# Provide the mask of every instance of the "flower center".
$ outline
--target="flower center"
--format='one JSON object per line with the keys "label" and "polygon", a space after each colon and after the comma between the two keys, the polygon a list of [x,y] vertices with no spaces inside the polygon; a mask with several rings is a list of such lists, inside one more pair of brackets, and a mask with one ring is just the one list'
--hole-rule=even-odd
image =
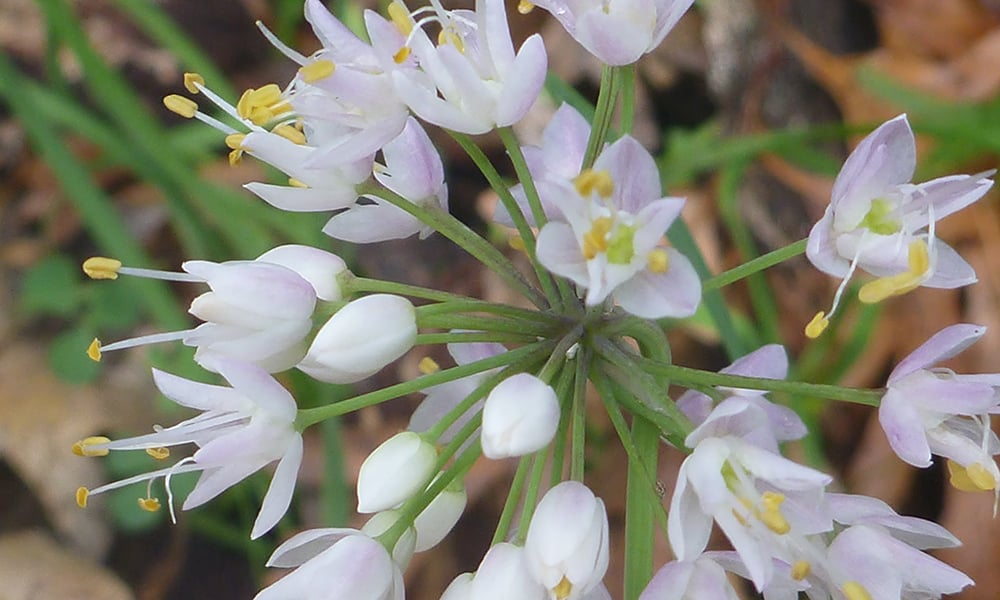
{"label": "flower center", "polygon": [[869,211],[864,217],[859,225],[868,229],[872,232],[881,235],[891,235],[897,233],[901,230],[901,222],[891,218],[894,211],[892,203],[886,199],[880,198],[872,201],[871,207]]}

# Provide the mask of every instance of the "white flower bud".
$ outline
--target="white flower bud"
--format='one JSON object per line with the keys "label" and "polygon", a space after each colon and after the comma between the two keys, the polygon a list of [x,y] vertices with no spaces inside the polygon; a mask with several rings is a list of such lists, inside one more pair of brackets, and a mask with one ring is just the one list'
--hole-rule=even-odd
{"label": "white flower bud", "polygon": [[477,600],[545,600],[546,592],[533,577],[526,561],[524,548],[508,543],[500,543],[491,547],[483,559],[471,584],[468,597]]}
{"label": "white flower bud", "polygon": [[326,301],[337,301],[341,299],[341,292],[338,277],[347,270],[346,263],[337,255],[312,247],[300,245],[283,245],[270,250],[258,257],[256,261],[280,265],[290,269],[298,274],[312,285],[316,292],[317,297]]}
{"label": "white flower bud", "polygon": [[415,343],[417,332],[415,309],[408,300],[399,296],[384,294],[374,294],[350,302],[331,317],[317,333],[305,357],[296,367],[315,379],[331,383],[352,383],[365,379],[407,352]]}
{"label": "white flower bud", "polygon": [[402,432],[385,441],[366,458],[360,469],[357,487],[358,503],[358,513],[373,513],[395,507],[423,489],[427,484],[433,474],[437,453],[435,447],[426,441],[418,434],[411,432]]}
{"label": "white flower bud", "polygon": [[416,539],[415,552],[421,552],[429,549],[440,543],[456,524],[464,511],[467,501],[466,491],[461,481],[452,481],[416,518],[413,525],[416,530]]}
{"label": "white flower bud", "polygon": [[[392,559],[401,570],[405,571],[413,555],[417,534],[413,526],[407,528],[397,541],[392,551]],[[371,537],[375,538],[384,533],[397,522],[400,516],[400,511],[396,510],[380,511],[370,518],[361,529],[361,532]]]}
{"label": "white flower bud", "polygon": [[521,456],[544,448],[552,439],[558,427],[560,412],[559,402],[553,389],[539,378],[526,373],[520,373],[503,381],[492,390],[485,401],[482,420],[482,447],[484,455],[492,459]]}
{"label": "white flower bud", "polygon": [[574,600],[581,598],[600,583],[607,569],[609,557],[608,522],[604,503],[583,484],[575,481],[566,481],[550,489],[538,504],[530,523],[525,546],[525,554],[530,571],[549,591],[562,600]]}
{"label": "white flower bud", "polygon": [[471,600],[471,594],[474,574],[466,572],[459,575],[453,580],[445,590],[439,600]]}

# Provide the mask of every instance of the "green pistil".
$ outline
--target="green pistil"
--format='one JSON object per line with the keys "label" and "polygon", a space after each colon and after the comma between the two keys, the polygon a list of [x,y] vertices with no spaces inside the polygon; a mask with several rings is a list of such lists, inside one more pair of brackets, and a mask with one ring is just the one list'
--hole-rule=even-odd
{"label": "green pistil", "polygon": [[606,253],[609,264],[629,264],[635,255],[633,242],[636,229],[637,228],[625,225],[619,225],[610,236],[607,243],[607,249]]}
{"label": "green pistil", "polygon": [[891,202],[885,199],[880,198],[872,201],[870,210],[861,221],[860,226],[868,229],[874,233],[881,235],[891,235],[900,231],[902,225],[899,221],[889,218],[893,211],[893,207]]}

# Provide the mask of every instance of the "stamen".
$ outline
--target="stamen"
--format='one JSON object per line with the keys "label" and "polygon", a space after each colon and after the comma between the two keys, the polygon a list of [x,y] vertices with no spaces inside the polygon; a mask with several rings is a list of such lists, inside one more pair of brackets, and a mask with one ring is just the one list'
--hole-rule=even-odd
{"label": "stamen", "polygon": [[148,455],[157,460],[164,460],[170,456],[170,452],[169,448],[165,447],[160,447],[156,448],[146,448],[145,451]]}
{"label": "stamen", "polygon": [[979,463],[974,463],[965,467],[953,461],[949,460],[947,466],[949,473],[949,481],[953,487],[961,491],[976,492],[995,490],[998,484],[993,475]]}
{"label": "stamen", "polygon": [[312,62],[300,68],[299,73],[302,79],[306,83],[311,84],[331,76],[335,71],[335,64],[331,61],[327,59],[320,59]]}
{"label": "stamen", "polygon": [[109,450],[105,448],[91,449],[91,446],[107,444],[112,440],[103,436],[90,436],[74,443],[72,447],[72,451],[75,455],[83,457],[97,457],[109,455]]}
{"label": "stamen", "polygon": [[113,280],[117,279],[122,265],[121,261],[112,258],[102,257],[92,257],[85,260],[81,266],[85,274],[92,279],[104,279]]}
{"label": "stamen", "polygon": [[669,255],[664,249],[653,249],[647,257],[647,267],[651,272],[661,274],[667,272],[669,269]]}
{"label": "stamen", "polygon": [[183,82],[184,86],[191,94],[199,94],[199,86],[205,86],[205,80],[202,75],[198,74],[199,73],[185,72],[183,78]]}
{"label": "stamen", "polygon": [[588,260],[595,258],[598,253],[606,251],[608,247],[607,235],[612,229],[614,222],[610,217],[599,217],[593,221],[591,230],[587,232],[583,235],[583,246],[582,250],[585,257]]}
{"label": "stamen", "polygon": [[154,334],[123,340],[107,345],[101,345],[95,340],[98,345],[98,358],[100,353],[130,348],[140,346],[182,340],[189,335],[194,332],[194,329]]}
{"label": "stamen", "polygon": [[102,349],[100,340],[98,338],[94,338],[87,348],[86,353],[91,360],[95,362],[100,362],[101,358],[101,349]]}
{"label": "stamen", "polygon": [[143,510],[149,512],[156,512],[160,510],[161,506],[158,498],[152,497],[147,497],[145,498],[139,498],[137,499],[139,507]]}
{"label": "stamen", "polygon": [[306,137],[302,131],[289,124],[283,124],[274,128],[271,132],[291,141],[297,145],[306,145]]}
{"label": "stamen", "polygon": [[438,46],[449,44],[456,48],[460,53],[464,54],[465,47],[463,38],[452,28],[446,27],[441,29],[438,36]]}
{"label": "stamen", "polygon": [[439,371],[441,366],[432,358],[428,356],[424,356],[418,363],[418,369],[422,374],[427,375]]}
{"label": "stamen", "polygon": [[414,22],[407,8],[397,0],[390,3],[387,8],[387,13],[391,21],[403,36],[409,36],[412,32],[414,28]]}
{"label": "stamen", "polygon": [[804,331],[805,335],[810,339],[816,339],[825,331],[828,326],[830,321],[825,315],[825,311],[818,311],[807,325]]}
{"label": "stamen", "polygon": [[266,39],[280,52],[293,61],[301,65],[307,65],[308,59],[298,52],[286,45],[258,19],[256,25]]}
{"label": "stamen", "polygon": [[917,288],[926,280],[930,267],[930,258],[927,245],[923,240],[915,240],[910,244],[908,252],[908,271],[890,276],[882,277],[864,285],[859,292],[859,299],[863,302],[869,304],[876,303],[891,297],[907,293]]}
{"label": "stamen", "polygon": [[551,590],[557,600],[564,600],[570,596],[573,588],[572,584],[564,575],[559,583]]}
{"label": "stamen", "polygon": [[271,83],[258,88],[249,88],[243,93],[236,106],[236,112],[242,119],[246,119],[257,125],[262,125],[274,120],[275,118],[292,110],[291,106],[282,96],[281,89],[275,84]]}
{"label": "stamen", "polygon": [[163,98],[163,104],[168,110],[185,118],[193,118],[198,112],[198,104],[191,100],[176,94],[171,94]]}
{"label": "stamen", "polygon": [[608,171],[595,171],[592,169],[587,169],[578,176],[574,181],[574,185],[576,189],[581,196],[588,197],[596,191],[601,198],[610,198],[613,193],[614,187],[614,183]]}
{"label": "stamen", "polygon": [[393,55],[393,59],[396,64],[402,64],[410,57],[411,51],[409,47],[404,45]]}
{"label": "stamen", "polygon": [[518,12],[523,15],[526,15],[532,12],[535,8],[535,4],[527,0],[520,0],[517,7]]}
{"label": "stamen", "polygon": [[808,577],[811,572],[811,566],[809,562],[805,560],[798,560],[791,566],[790,577],[795,581],[800,581]]}
{"label": "stamen", "polygon": [[848,600],[872,600],[872,596],[870,594],[860,583],[853,581],[849,581],[844,583],[841,587],[845,597]]}
{"label": "stamen", "polygon": [[779,493],[771,492],[765,492],[761,498],[761,503],[764,509],[759,516],[760,520],[772,531],[780,535],[786,534],[790,531],[791,527],[788,521],[780,512],[780,505],[785,501],[785,496]]}
{"label": "stamen", "polygon": [[304,189],[308,189],[309,187],[307,184],[298,179],[289,177],[288,181],[288,185],[292,187]]}
{"label": "stamen", "polygon": [[75,498],[77,505],[81,508],[86,508],[87,504],[88,498],[90,494],[89,490],[85,487],[79,487],[76,492]]}

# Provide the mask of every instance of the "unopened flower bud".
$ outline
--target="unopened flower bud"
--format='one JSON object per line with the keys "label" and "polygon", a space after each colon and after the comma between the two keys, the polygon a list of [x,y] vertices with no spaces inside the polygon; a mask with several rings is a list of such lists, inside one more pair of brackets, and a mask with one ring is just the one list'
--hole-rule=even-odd
{"label": "unopened flower bud", "polygon": [[[417,534],[413,526],[409,526],[397,541],[392,551],[392,559],[401,570],[405,570],[413,556]],[[375,538],[384,533],[397,522],[400,516],[400,511],[396,510],[380,511],[370,518],[361,529],[361,532],[371,537]]]}
{"label": "unopened flower bud", "polygon": [[367,378],[407,352],[415,343],[417,332],[415,309],[411,303],[403,297],[385,294],[374,294],[350,302],[330,318],[318,332],[304,359],[298,364],[298,368],[315,379],[331,383],[352,383]]}
{"label": "unopened flower bud", "polygon": [[485,401],[482,422],[482,447],[484,455],[493,459],[521,456],[544,448],[552,439],[557,429],[560,416],[559,402],[553,389],[539,378],[526,373],[520,373],[503,381],[492,390]]}
{"label": "unopened flower bud", "polygon": [[437,452],[433,445],[414,432],[402,432],[385,441],[366,458],[360,469],[357,487],[358,503],[358,513],[372,513],[393,508],[411,497],[425,487],[432,476],[437,456]]}
{"label": "unopened flower bud", "polygon": [[525,549],[509,543],[500,543],[491,547],[483,559],[470,586],[468,597],[478,600],[505,600],[515,598],[522,600],[543,600],[546,596],[545,591],[532,575],[527,563]]}
{"label": "unopened flower bud", "polygon": [[463,513],[467,502],[466,490],[460,481],[454,481],[449,485],[416,517],[413,525],[416,530],[416,540],[415,551],[419,552],[427,550],[435,546],[442,541],[455,525]]}

